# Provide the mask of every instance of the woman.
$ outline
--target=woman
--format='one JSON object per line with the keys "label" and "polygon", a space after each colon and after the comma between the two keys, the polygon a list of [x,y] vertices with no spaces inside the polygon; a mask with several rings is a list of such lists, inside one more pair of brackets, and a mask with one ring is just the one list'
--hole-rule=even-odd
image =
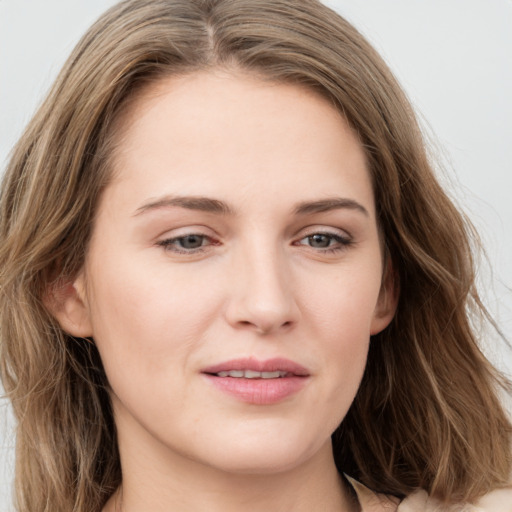
{"label": "woman", "polygon": [[351,25],[315,1],[212,0],[208,1],[130,0],[113,7],[84,36],[16,148],[3,183],[1,202],[1,376],[17,417],[17,507],[21,511],[239,510],[429,510],[477,503],[486,510],[510,510],[510,424],[496,395],[496,385],[505,383],[479,351],[472,321],[483,310],[474,286],[470,228],[435,181],[412,110],[383,61]]}

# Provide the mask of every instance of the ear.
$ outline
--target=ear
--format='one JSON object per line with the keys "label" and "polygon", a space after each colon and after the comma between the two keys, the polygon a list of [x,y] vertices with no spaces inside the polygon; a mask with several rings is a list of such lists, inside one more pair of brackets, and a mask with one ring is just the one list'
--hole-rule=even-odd
{"label": "ear", "polygon": [[84,338],[92,336],[92,325],[90,319],[90,315],[85,290],[85,282],[83,272],[73,281],[57,281],[51,284],[45,295],[44,300],[45,305],[49,311],[59,323],[63,330],[72,336],[77,337]]}
{"label": "ear", "polygon": [[388,259],[384,273],[380,291],[377,303],[371,323],[370,334],[373,335],[377,334],[386,328],[394,317],[397,308],[399,296],[399,287],[398,278],[390,259]]}

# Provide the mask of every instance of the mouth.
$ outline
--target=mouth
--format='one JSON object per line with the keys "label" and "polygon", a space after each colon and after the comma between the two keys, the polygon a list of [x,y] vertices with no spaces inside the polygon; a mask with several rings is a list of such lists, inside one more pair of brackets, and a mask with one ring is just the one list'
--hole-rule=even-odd
{"label": "mouth", "polygon": [[261,372],[250,370],[232,370],[228,371],[221,371],[214,374],[219,377],[243,378],[248,379],[272,379],[281,378],[293,375],[288,372],[283,371],[265,372]]}
{"label": "mouth", "polygon": [[239,401],[255,405],[269,405],[279,403],[291,398],[303,389],[310,375],[306,368],[290,360],[279,358],[262,361],[250,358],[228,361],[206,368],[201,372],[215,389],[220,391]]}
{"label": "mouth", "polygon": [[224,377],[255,379],[271,379],[289,377],[293,376],[304,377],[309,376],[309,371],[303,366],[291,360],[284,358],[277,358],[261,360],[251,357],[247,358],[235,359],[223,362],[209,367],[202,370],[202,373]]}

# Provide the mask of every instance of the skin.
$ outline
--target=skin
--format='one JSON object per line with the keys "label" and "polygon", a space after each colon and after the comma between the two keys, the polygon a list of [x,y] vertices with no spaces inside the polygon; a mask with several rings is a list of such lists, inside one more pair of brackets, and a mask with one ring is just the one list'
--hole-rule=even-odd
{"label": "skin", "polygon": [[[123,490],[105,506],[108,512],[121,504],[124,512],[177,510],[198,511],[312,511],[357,511],[338,475],[332,457],[330,436],[342,420],[354,398],[364,370],[371,335],[385,329],[394,314],[396,299],[390,279],[383,277],[383,259],[371,183],[361,144],[342,117],[326,100],[298,86],[268,83],[247,75],[219,71],[169,78],[146,91],[120,119],[119,147],[114,159],[114,178],[102,195],[84,270],[68,288],[66,298],[54,312],[64,328],[74,336],[92,336],[100,352],[110,384],[123,470]],[[218,389],[201,373],[206,366],[241,357],[288,358],[309,371],[301,390],[272,405],[250,404]]]}

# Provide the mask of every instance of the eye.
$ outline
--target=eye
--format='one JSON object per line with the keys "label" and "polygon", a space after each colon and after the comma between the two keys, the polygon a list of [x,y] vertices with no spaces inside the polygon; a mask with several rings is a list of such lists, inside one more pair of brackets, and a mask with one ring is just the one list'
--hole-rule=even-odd
{"label": "eye", "polygon": [[183,236],[176,237],[159,241],[158,245],[163,247],[167,250],[179,253],[189,254],[201,251],[203,248],[213,244],[213,240],[209,237],[202,234],[191,233]]}
{"label": "eye", "polygon": [[308,235],[297,242],[297,244],[311,247],[313,249],[317,249],[324,252],[334,252],[343,250],[344,248],[352,243],[351,239],[346,236],[342,236],[338,234],[323,232],[319,232]]}

